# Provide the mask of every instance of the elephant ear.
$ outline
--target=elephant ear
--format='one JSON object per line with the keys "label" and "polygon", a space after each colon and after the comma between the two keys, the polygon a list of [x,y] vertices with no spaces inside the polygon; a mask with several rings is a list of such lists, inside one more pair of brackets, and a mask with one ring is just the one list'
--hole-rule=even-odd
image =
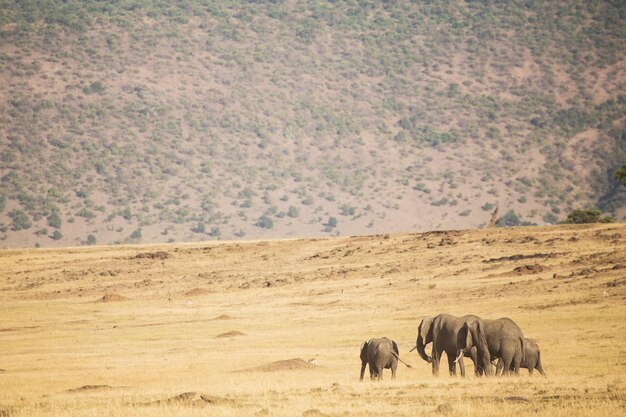
{"label": "elephant ear", "polygon": [[392,344],[393,350],[396,354],[397,355],[399,356],[399,351],[397,343],[394,341],[392,341]]}
{"label": "elephant ear", "polygon": [[368,343],[369,342],[365,341],[361,344],[360,352],[360,356],[361,360],[365,362],[366,361],[366,357],[365,353]]}
{"label": "elephant ear", "polygon": [[433,320],[435,319],[428,317],[424,317],[419,327],[419,336],[423,337],[422,338],[424,346],[432,341],[432,328]]}

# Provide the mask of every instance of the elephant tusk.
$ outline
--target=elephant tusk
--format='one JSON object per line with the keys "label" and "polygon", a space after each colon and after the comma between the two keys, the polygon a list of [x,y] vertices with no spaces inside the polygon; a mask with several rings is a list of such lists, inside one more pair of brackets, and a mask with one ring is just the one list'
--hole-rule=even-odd
{"label": "elephant tusk", "polygon": [[417,344],[416,346],[412,348],[409,352],[411,352],[417,348]]}
{"label": "elephant tusk", "polygon": [[461,350],[459,356],[455,359],[454,363],[456,363],[462,358],[463,354],[463,350]]}

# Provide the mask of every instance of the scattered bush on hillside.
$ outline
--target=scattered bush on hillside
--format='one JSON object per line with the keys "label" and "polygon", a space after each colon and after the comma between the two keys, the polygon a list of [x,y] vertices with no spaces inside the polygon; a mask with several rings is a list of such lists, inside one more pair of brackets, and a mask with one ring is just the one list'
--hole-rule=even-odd
{"label": "scattered bush on hillside", "polygon": [[327,222],[327,226],[333,228],[337,226],[337,219],[334,217],[329,217],[329,218]]}
{"label": "scattered bush on hillside", "polygon": [[15,231],[29,229],[32,225],[30,218],[26,212],[20,209],[13,209],[8,215],[12,220],[12,230]]}
{"label": "scattered bush on hillside", "polygon": [[0,212],[1,214],[4,210],[6,206],[6,195],[4,194],[0,194]]}
{"label": "scattered bush on hillside", "polygon": [[86,243],[88,245],[95,245],[97,242],[96,238],[93,234],[89,234],[87,238]]}
{"label": "scattered bush on hillside", "polygon": [[345,205],[345,204],[341,206],[341,214],[344,216],[352,216],[355,214],[356,208],[351,206]]}
{"label": "scattered bush on hillside", "polygon": [[[624,186],[626,187],[626,164],[625,164],[617,170],[614,175],[614,178]],[[0,208],[0,212],[2,211]]]}
{"label": "scattered bush on hillside", "polygon": [[614,222],[613,217],[609,216],[601,216],[602,212],[598,209],[576,209],[569,213],[567,217],[563,223],[568,224],[574,224],[597,223],[610,223]]}
{"label": "scattered bush on hillside", "polygon": [[195,233],[205,233],[206,228],[204,223],[200,222],[198,222],[195,228],[194,228],[191,230]]}
{"label": "scattered bush on hillside", "polygon": [[554,224],[558,223],[558,219],[556,215],[555,214],[551,212],[547,212],[542,216],[542,220],[546,223],[550,224]]}
{"label": "scattered bush on hillside", "polygon": [[498,219],[497,226],[500,227],[512,227],[521,225],[522,223],[519,217],[515,212],[515,211],[511,209],[504,215]]}
{"label": "scattered bush on hillside", "polygon": [[298,208],[294,206],[289,206],[288,210],[287,215],[292,218],[296,218],[299,216],[299,212],[300,213]]}
{"label": "scattered bush on hillside", "polygon": [[63,236],[61,232],[59,230],[55,230],[52,235],[51,238],[54,240],[60,240]]}
{"label": "scattered bush on hillside", "polygon": [[272,229],[274,224],[272,219],[264,213],[258,220],[256,223],[256,226],[266,229]]}

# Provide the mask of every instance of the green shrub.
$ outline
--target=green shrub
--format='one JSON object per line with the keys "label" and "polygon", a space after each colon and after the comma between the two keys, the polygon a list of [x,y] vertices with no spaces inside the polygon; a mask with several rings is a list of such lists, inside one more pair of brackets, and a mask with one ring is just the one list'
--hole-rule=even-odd
{"label": "green shrub", "polygon": [[[614,178],[626,187],[626,164],[625,164],[617,170],[614,175]],[[1,209],[0,212],[2,211]]]}
{"label": "green shrub", "polygon": [[328,219],[327,226],[333,228],[337,226],[337,219],[335,217],[331,217]]}
{"label": "green shrub", "polygon": [[51,238],[54,240],[60,240],[63,236],[61,232],[59,230],[55,230],[52,235]]}
{"label": "green shrub", "polygon": [[615,221],[611,216],[601,216],[602,212],[598,209],[576,209],[569,213],[567,217],[563,223],[570,224],[600,223],[610,223]]}
{"label": "green shrub", "polygon": [[26,212],[20,209],[13,209],[8,215],[12,220],[12,230],[15,231],[29,229],[32,225],[30,218]]}
{"label": "green shrub", "polygon": [[96,238],[93,234],[89,234],[86,241],[87,245],[95,245],[97,242]]}
{"label": "green shrub", "polygon": [[191,230],[195,233],[205,233],[206,228],[204,223],[200,222],[198,222],[196,227],[193,229]]}
{"label": "green shrub", "polygon": [[272,229],[274,224],[272,219],[268,216],[264,214],[260,217],[256,223],[256,226],[266,229]]}
{"label": "green shrub", "polygon": [[522,225],[519,217],[515,212],[514,210],[509,210],[507,213],[498,219],[498,227],[510,227]]}
{"label": "green shrub", "polygon": [[551,212],[547,212],[542,216],[542,220],[547,223],[550,224],[554,224],[558,223],[558,219],[556,215],[555,214]]}
{"label": "green shrub", "polygon": [[299,210],[298,208],[294,206],[290,206],[288,210],[287,215],[292,218],[297,218],[299,215]]}

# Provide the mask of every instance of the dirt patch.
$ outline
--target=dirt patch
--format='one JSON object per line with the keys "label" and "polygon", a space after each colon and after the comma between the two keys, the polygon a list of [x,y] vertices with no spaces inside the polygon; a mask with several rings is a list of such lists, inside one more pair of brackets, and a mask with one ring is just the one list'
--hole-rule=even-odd
{"label": "dirt patch", "polygon": [[71,393],[84,392],[106,391],[108,390],[115,389],[111,386],[107,385],[85,385],[83,386],[66,390],[65,392]]}
{"label": "dirt patch", "polygon": [[0,328],[0,332],[11,332],[25,330],[34,329],[38,329],[41,327],[39,326],[25,326],[23,327],[18,327],[4,328]]}
{"label": "dirt patch", "polygon": [[244,369],[237,372],[247,372],[251,371],[256,372],[269,372],[280,371],[293,370],[310,369],[314,369],[319,367],[313,363],[305,361],[300,358],[292,358],[294,359],[282,360],[274,362],[264,365],[256,367]]}
{"label": "dirt patch", "polygon": [[519,266],[515,268],[514,267],[513,273],[514,272],[521,275],[522,274],[536,274],[542,272],[544,269],[544,267],[540,265],[536,264],[526,264],[528,265]]}
{"label": "dirt patch", "polygon": [[239,331],[231,331],[227,332],[217,335],[216,338],[231,338],[239,336],[243,336],[247,334],[244,333]]}
{"label": "dirt patch", "polygon": [[302,417],[324,417],[328,415],[323,413],[320,410],[316,409],[311,409],[307,410],[302,413]]}
{"label": "dirt patch", "polygon": [[529,254],[527,255],[519,254],[497,258],[492,258],[487,260],[483,260],[484,263],[500,262],[505,261],[514,261],[526,259],[545,258],[552,258],[556,256],[556,253],[536,253],[534,254]]}
{"label": "dirt patch", "polygon": [[219,316],[212,319],[210,320],[231,320],[235,318],[231,316],[226,314],[223,314]]}
{"label": "dirt patch", "polygon": [[527,398],[522,396],[508,396],[501,399],[504,402],[522,403],[526,403],[531,401]]}
{"label": "dirt patch", "polygon": [[192,288],[194,289],[188,291],[183,295],[190,297],[195,296],[199,296],[211,293],[211,291],[207,289],[201,288]]}
{"label": "dirt patch", "polygon": [[203,393],[191,392],[186,392],[164,400],[158,400],[143,404],[146,405],[172,405],[196,407],[202,407],[210,405],[232,405],[236,402],[231,399],[208,395]]}
{"label": "dirt patch", "polygon": [[439,405],[438,406],[435,411],[440,414],[448,415],[452,413],[454,409],[452,405],[449,403],[443,403]]}
{"label": "dirt patch", "polygon": [[592,298],[587,298],[585,299],[573,300],[542,304],[526,305],[519,306],[520,309],[533,311],[536,310],[545,310],[553,308],[572,306],[583,304],[596,304],[600,301]]}
{"label": "dirt patch", "polygon": [[97,302],[111,302],[124,301],[129,300],[129,298],[113,293],[106,293],[105,295],[96,301]]}
{"label": "dirt patch", "polygon": [[163,251],[160,251],[156,252],[150,252],[140,253],[130,259],[158,259],[162,260],[167,259],[170,257],[169,253]]}

